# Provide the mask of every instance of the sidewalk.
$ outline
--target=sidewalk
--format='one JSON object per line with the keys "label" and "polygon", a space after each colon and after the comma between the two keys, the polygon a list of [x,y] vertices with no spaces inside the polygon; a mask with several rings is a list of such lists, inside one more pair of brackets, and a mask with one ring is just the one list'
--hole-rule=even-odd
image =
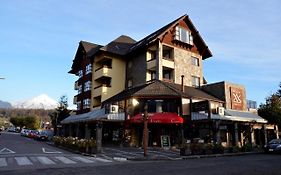
{"label": "sidewalk", "polygon": [[[216,154],[200,155],[196,155],[180,156],[180,152],[176,149],[172,150],[166,150],[158,148],[148,148],[147,156],[145,157],[144,158],[144,153],[142,148],[126,147],[103,147],[101,153],[97,154],[82,154],[88,156],[101,157],[118,161],[151,161],[172,160],[184,160],[189,159],[210,158],[214,157],[233,156],[240,156],[244,155],[259,154],[263,152],[246,152],[230,153]],[[79,153],[80,152],[67,149],[66,150],[68,151],[79,154]],[[55,146],[52,142],[46,142],[48,145]]]}

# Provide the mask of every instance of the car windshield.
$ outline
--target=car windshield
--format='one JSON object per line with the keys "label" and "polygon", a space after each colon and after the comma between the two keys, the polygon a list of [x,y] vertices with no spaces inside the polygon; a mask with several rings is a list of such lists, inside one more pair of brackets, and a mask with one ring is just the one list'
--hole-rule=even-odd
{"label": "car windshield", "polygon": [[281,139],[275,139],[273,140],[272,140],[268,143],[271,144],[281,144]]}

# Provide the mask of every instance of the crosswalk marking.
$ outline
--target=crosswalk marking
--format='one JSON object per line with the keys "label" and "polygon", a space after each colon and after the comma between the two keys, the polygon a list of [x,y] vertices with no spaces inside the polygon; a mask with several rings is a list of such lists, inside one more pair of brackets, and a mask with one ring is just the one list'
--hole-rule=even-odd
{"label": "crosswalk marking", "polygon": [[66,164],[74,164],[78,162],[75,162],[65,157],[61,156],[57,157],[54,157],[57,159]]}
{"label": "crosswalk marking", "polygon": [[7,165],[7,163],[5,158],[0,158],[0,167],[8,166]]}
{"label": "crosswalk marking", "polygon": [[106,163],[113,162],[113,161],[106,159],[95,157],[94,157],[90,159],[94,159],[94,160]]}
{"label": "crosswalk marking", "polygon": [[81,157],[72,157],[75,159],[84,163],[93,163],[94,161]]}
{"label": "crosswalk marking", "polygon": [[38,159],[40,163],[47,165],[57,164],[55,162],[46,157],[42,156],[36,158]]}
{"label": "crosswalk marking", "polygon": [[15,159],[18,165],[33,165],[33,163],[26,157],[15,157]]}
{"label": "crosswalk marking", "polygon": [[17,166],[34,166],[39,164],[46,165],[53,165],[62,163],[65,164],[69,164],[88,163],[96,163],[100,162],[105,163],[110,163],[114,161],[115,160],[109,160],[104,158],[96,157],[92,157],[72,156],[66,156],[68,157],[62,156],[51,156],[53,157],[47,156],[49,157],[43,156],[33,156],[29,157],[23,156],[19,156],[15,157],[0,157],[0,170],[2,166],[3,167],[11,167],[16,165]]}

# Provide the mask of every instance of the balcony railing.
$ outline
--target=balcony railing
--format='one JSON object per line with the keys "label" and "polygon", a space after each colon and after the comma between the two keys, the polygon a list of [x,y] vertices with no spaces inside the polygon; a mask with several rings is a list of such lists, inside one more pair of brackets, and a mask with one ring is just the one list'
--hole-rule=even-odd
{"label": "balcony railing", "polygon": [[95,70],[94,76],[94,80],[96,80],[102,77],[111,77],[112,75],[112,69],[113,68],[109,67],[103,66],[105,67],[101,67]]}
{"label": "balcony railing", "polygon": [[97,97],[102,95],[103,94],[107,93],[108,89],[112,86],[105,84],[101,84],[103,85],[100,85],[96,87],[94,87],[93,93],[93,97]]}

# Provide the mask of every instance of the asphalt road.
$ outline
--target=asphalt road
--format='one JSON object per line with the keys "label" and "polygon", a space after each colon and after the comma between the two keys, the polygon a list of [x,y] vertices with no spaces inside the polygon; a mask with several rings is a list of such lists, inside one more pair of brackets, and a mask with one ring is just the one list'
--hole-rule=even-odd
{"label": "asphalt road", "polygon": [[[9,174],[10,175],[17,174],[38,174],[42,175],[47,174],[78,174],[85,175],[89,174],[102,175],[107,175],[111,174],[118,175],[146,175],[144,174],[151,175],[172,175],[170,174],[179,175],[206,175],[204,174],[213,175],[225,174],[236,175],[276,175],[281,174],[281,155],[277,155],[257,154],[237,156],[194,159],[170,161],[145,161],[107,162],[102,162],[80,155],[75,155],[53,147],[49,147],[44,143],[23,138],[17,135],[7,134],[2,134],[0,137],[0,175]],[[14,159],[17,157],[24,157],[25,155],[32,164],[20,166],[19,163],[26,163],[23,158],[21,161]],[[39,157],[46,157],[56,164],[41,165],[45,162]],[[5,151],[1,153],[2,148],[7,148],[17,153],[5,154]],[[42,146],[49,148],[47,152],[63,152],[61,153],[42,153]],[[89,160],[91,163],[82,162],[81,156],[84,160]],[[4,167],[5,163],[4,159],[8,165]],[[80,160],[76,158],[73,157],[80,157]],[[72,160],[76,163],[71,163]]]}
{"label": "asphalt road", "polygon": [[52,170],[58,168],[68,169],[71,168],[87,167],[102,166],[102,165],[120,163],[120,162],[105,158],[97,156],[97,157],[84,156],[79,154],[75,154],[49,145],[44,142],[35,140],[25,137],[20,136],[18,133],[13,133],[5,132],[0,135],[0,174],[12,174],[10,173],[18,174],[23,171],[36,171],[38,175],[44,169]]}

